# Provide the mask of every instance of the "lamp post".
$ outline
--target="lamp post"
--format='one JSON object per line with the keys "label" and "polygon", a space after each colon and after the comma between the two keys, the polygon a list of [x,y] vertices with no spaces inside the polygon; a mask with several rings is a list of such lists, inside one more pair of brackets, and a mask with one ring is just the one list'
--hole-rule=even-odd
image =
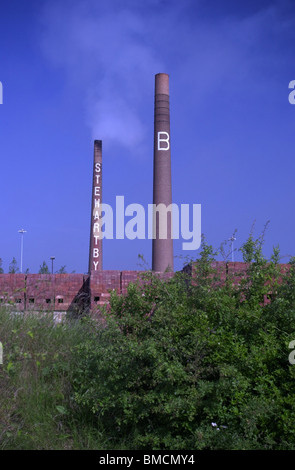
{"label": "lamp post", "polygon": [[233,243],[236,239],[233,235],[230,239],[229,237],[229,241],[231,241],[231,246],[232,258],[232,262],[234,262],[234,256]]}
{"label": "lamp post", "polygon": [[52,255],[50,258],[52,262],[52,275],[53,273],[53,263],[55,259],[54,255],[53,257]]}
{"label": "lamp post", "polygon": [[26,230],[22,229],[18,231],[21,235],[21,258],[20,271],[22,274],[23,260],[23,236],[25,232],[26,234]]}

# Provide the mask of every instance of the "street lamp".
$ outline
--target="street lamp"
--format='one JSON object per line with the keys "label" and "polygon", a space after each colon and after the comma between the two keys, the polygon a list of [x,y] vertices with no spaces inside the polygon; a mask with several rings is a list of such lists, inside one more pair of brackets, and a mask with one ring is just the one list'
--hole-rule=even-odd
{"label": "street lamp", "polygon": [[227,240],[231,241],[231,246],[232,258],[232,262],[234,262],[234,257],[233,242],[237,239],[233,236]]}
{"label": "street lamp", "polygon": [[55,257],[54,256],[50,257],[50,258],[52,262],[52,275],[53,273],[53,263],[55,259]]}
{"label": "street lamp", "polygon": [[25,232],[26,234],[26,230],[22,229],[18,231],[21,235],[21,260],[20,271],[22,274],[23,258],[23,236]]}

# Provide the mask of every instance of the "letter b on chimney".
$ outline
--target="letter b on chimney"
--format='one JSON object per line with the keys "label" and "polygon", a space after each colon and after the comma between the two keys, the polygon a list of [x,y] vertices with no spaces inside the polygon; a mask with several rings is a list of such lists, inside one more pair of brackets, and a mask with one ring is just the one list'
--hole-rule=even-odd
{"label": "letter b on chimney", "polygon": [[[169,138],[169,134],[168,133],[164,131],[160,131],[159,133],[158,131],[158,150],[162,150],[166,151],[169,150],[170,146]],[[164,144],[162,145],[161,143],[163,142]],[[163,138],[164,137],[166,138]]]}

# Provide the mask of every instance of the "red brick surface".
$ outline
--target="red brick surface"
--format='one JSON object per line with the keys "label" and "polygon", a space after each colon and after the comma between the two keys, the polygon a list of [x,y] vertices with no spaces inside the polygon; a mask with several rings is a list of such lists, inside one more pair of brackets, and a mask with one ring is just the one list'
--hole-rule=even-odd
{"label": "red brick surface", "polygon": [[[85,305],[85,298],[93,312],[109,301],[111,291],[115,290],[119,294],[126,295],[128,286],[132,281],[141,284],[149,283],[154,276],[167,280],[174,276],[173,272],[161,273],[153,273],[152,277],[143,271],[128,271],[106,270],[104,271],[91,271],[91,275],[73,274],[0,274],[0,303],[5,304],[12,304],[14,309],[21,311],[45,311],[66,312],[76,306]],[[218,283],[228,278],[237,284],[246,274],[247,264],[240,262],[213,262],[212,266],[217,274]],[[197,277],[192,264],[184,269],[193,284],[197,284]],[[285,273],[289,268],[289,264],[281,264],[281,273]]]}
{"label": "red brick surface", "polygon": [[106,270],[102,271],[91,271],[90,280],[90,307],[94,312],[97,308],[106,303],[110,295],[110,291],[114,290],[118,293],[120,293],[120,282],[121,272],[113,270]]}
{"label": "red brick surface", "polygon": [[26,274],[0,274],[0,300],[1,304],[11,304],[9,303],[15,304],[15,308],[20,311],[24,309],[25,303],[25,284]]}
{"label": "red brick surface", "polygon": [[79,292],[83,287],[84,278],[83,274],[1,274],[0,277],[0,300],[2,297],[4,303],[13,302],[19,310],[45,311],[67,311]]}

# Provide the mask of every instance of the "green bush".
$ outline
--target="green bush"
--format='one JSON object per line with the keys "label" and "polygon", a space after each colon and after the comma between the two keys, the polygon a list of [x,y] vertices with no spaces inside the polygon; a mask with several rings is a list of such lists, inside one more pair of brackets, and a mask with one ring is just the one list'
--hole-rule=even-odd
{"label": "green bush", "polygon": [[291,259],[289,270],[281,274],[278,248],[268,262],[262,255],[261,242],[251,236],[241,248],[247,272],[230,274],[224,280],[213,263],[215,255],[212,248],[203,243],[199,259],[191,265],[192,276],[178,272],[170,281],[162,281],[146,271],[144,281],[129,285],[127,296],[119,296],[112,292],[110,307],[104,311],[102,324],[85,316],[78,321],[66,321],[56,326],[50,316],[44,317],[12,315],[4,310],[0,311],[0,336],[4,352],[3,364],[0,368],[0,449],[161,449],[165,450],[184,449],[190,450],[207,449],[295,449],[295,403],[294,392],[295,366],[289,362],[289,343],[295,339],[295,259]]}
{"label": "green bush", "polygon": [[[184,274],[178,274],[168,282],[155,279],[144,285],[130,285],[126,297],[113,294],[106,328],[93,330],[86,342],[75,348],[74,354],[76,366],[72,380],[75,401],[84,414],[97,423],[109,440],[109,448],[124,446],[134,449],[295,449],[295,441],[292,427],[295,417],[295,400],[293,392],[295,370],[288,360],[290,340],[295,339],[295,305],[294,301],[295,275],[294,262],[281,283],[276,250],[269,264],[262,256],[260,246],[251,244],[253,259],[248,260],[247,278],[231,277],[224,283],[218,282],[218,273],[211,268],[213,250],[204,243],[202,253],[194,268],[197,284],[188,288],[190,283]],[[262,299],[271,290],[275,293],[271,302],[265,306]],[[249,241],[242,248],[249,249]]]}

